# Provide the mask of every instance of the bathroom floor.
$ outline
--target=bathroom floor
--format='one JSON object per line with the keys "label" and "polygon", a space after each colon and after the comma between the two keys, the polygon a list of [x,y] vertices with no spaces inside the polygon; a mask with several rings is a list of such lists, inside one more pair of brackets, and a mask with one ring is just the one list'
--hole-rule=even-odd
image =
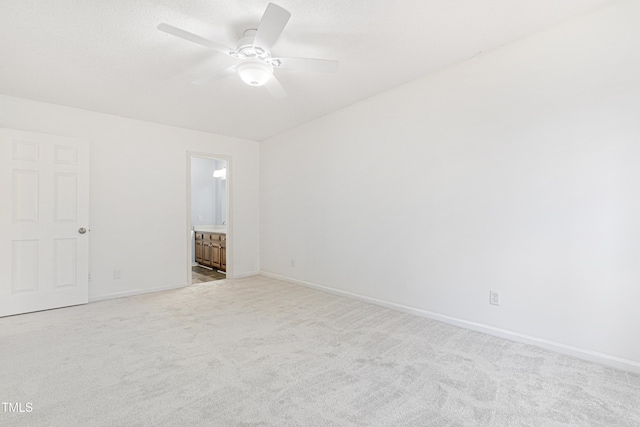
{"label": "bathroom floor", "polygon": [[211,270],[200,266],[193,266],[192,269],[192,284],[202,283],[226,279],[226,274],[219,272],[215,270]]}

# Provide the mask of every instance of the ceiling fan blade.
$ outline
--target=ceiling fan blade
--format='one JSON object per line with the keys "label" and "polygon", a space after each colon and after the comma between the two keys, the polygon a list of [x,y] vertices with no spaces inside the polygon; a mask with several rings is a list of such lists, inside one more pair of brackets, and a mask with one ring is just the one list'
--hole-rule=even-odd
{"label": "ceiling fan blade", "polygon": [[279,69],[310,72],[333,73],[337,72],[339,64],[338,60],[330,60],[307,58],[276,58],[280,63]]}
{"label": "ceiling fan blade", "polygon": [[291,15],[288,11],[283,8],[272,3],[269,3],[259,24],[254,40],[253,47],[260,47],[268,50],[278,38],[286,25]]}
{"label": "ceiling fan blade", "polygon": [[229,55],[233,50],[215,42],[209,40],[197,35],[192,33],[170,25],[165,23],[160,23],[157,28],[159,30],[183,39],[212,49],[221,53]]}
{"label": "ceiling fan blade", "polygon": [[285,90],[278,80],[273,75],[264,85],[267,90],[271,96],[275,99],[281,99],[287,97],[287,94]]}
{"label": "ceiling fan blade", "polygon": [[197,85],[203,85],[219,80],[226,78],[237,73],[235,65],[216,71],[211,75],[196,80],[191,83]]}

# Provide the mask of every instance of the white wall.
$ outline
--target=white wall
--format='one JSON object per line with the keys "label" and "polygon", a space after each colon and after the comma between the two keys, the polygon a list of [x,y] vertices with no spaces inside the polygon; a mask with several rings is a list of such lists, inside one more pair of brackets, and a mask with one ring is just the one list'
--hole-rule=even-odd
{"label": "white wall", "polygon": [[[256,142],[242,140],[82,110],[0,95],[0,127],[83,138],[90,141],[91,152],[90,241],[90,263],[91,279],[89,293],[91,299],[186,285],[188,266],[187,249],[189,220],[187,216],[187,151],[231,156],[233,209],[230,260],[234,276],[254,274],[258,271],[258,148]],[[121,279],[114,279],[113,272],[121,269]]]}
{"label": "white wall", "polygon": [[[635,369],[640,368],[640,81],[640,1],[623,1],[367,100],[260,143],[261,265],[263,272],[382,301],[480,329],[558,345]],[[501,291],[502,306],[488,305],[489,289]]]}

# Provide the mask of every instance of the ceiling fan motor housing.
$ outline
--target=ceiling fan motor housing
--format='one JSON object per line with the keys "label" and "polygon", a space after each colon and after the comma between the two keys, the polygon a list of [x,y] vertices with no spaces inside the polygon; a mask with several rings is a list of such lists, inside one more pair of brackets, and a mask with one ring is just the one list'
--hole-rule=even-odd
{"label": "ceiling fan motor housing", "polygon": [[257,30],[255,29],[249,29],[244,32],[243,38],[239,42],[236,50],[230,53],[231,56],[241,59],[259,59],[264,61],[273,67],[279,67],[281,63],[280,60],[272,58],[270,51],[262,47],[254,45],[254,41]]}

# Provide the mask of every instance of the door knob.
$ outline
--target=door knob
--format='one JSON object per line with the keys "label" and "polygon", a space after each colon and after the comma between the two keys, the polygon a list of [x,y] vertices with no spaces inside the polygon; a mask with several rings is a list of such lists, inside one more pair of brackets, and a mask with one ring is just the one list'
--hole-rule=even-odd
{"label": "door knob", "polygon": [[88,231],[84,228],[79,228],[78,231],[79,234],[84,234]]}

